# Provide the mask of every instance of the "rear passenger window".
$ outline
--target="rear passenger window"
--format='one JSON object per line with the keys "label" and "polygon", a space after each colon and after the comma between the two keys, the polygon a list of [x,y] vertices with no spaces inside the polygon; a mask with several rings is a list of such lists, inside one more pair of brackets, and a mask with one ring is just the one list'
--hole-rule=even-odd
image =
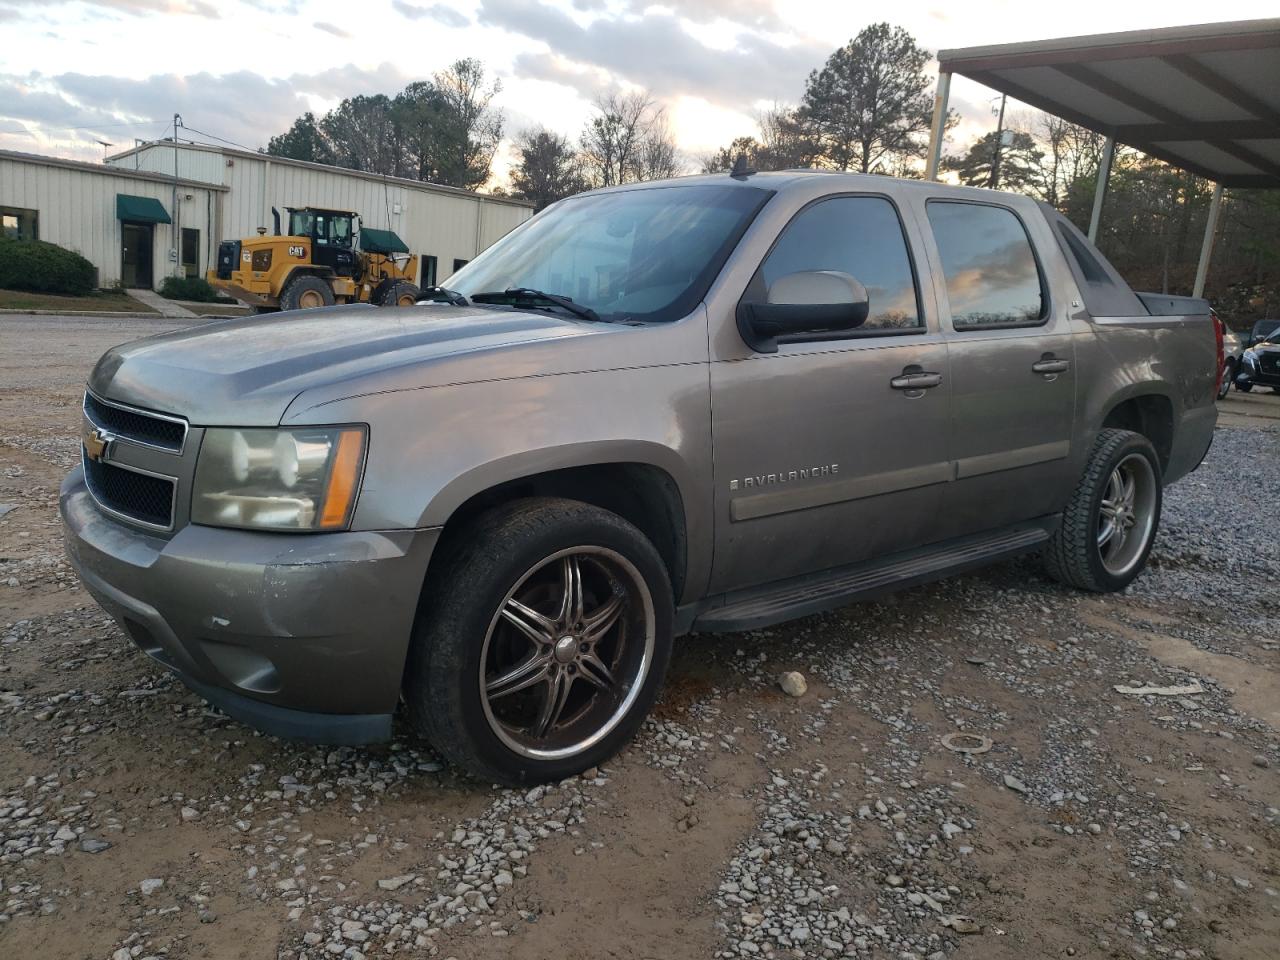
{"label": "rear passenger window", "polygon": [[780,277],[804,271],[839,271],[852,275],[867,289],[870,313],[860,330],[920,328],[923,324],[917,298],[914,275],[900,220],[892,203],[881,197],[836,197],[810,204],[790,222],[756,276],[764,281],[761,294]]}
{"label": "rear passenger window", "polygon": [[954,328],[958,329],[993,326],[1040,324],[1046,305],[1036,261],[1026,232],[1021,222],[1012,211],[1001,207],[950,201],[930,201],[927,205],[928,216],[942,262]]}

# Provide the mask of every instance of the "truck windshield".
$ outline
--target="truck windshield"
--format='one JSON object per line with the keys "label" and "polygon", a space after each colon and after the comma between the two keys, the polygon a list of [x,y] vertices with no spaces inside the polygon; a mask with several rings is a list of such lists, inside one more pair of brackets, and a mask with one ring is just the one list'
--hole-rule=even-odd
{"label": "truck windshield", "polygon": [[465,295],[528,288],[567,298],[598,313],[603,320],[672,321],[689,313],[700,301],[744,231],[773,191],[747,186],[694,184],[603,193],[570,198],[520,226],[446,281],[449,288]]}

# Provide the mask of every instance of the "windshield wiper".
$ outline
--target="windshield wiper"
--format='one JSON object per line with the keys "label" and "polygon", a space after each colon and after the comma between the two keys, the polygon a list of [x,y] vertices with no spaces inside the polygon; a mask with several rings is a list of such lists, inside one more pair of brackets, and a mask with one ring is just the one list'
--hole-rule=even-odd
{"label": "windshield wiper", "polygon": [[441,286],[432,286],[423,289],[418,302],[445,302],[453,305],[466,306],[470,305],[467,297],[461,293]]}
{"label": "windshield wiper", "polygon": [[483,292],[471,295],[470,300],[474,303],[503,303],[515,301],[509,305],[515,306],[520,301],[544,301],[559,307],[580,318],[594,322],[604,322],[598,313],[590,308],[576,303],[570,298],[525,287],[497,291]]}

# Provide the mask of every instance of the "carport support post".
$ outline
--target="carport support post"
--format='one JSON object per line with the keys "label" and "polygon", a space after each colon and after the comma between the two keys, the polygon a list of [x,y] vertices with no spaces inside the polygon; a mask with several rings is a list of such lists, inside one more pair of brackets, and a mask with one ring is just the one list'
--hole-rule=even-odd
{"label": "carport support post", "polygon": [[1223,192],[1223,187],[1221,183],[1216,183],[1214,187],[1192,295],[1197,298],[1202,297],[1206,281],[1217,230]]}
{"label": "carport support post", "polygon": [[933,117],[931,125],[930,141],[926,164],[925,180],[937,181],[940,163],[940,159],[945,131],[948,106],[951,72],[939,71]]}
{"label": "carport support post", "polygon": [[1115,150],[1115,140],[1114,135],[1107,135],[1100,163],[1088,234],[1088,239],[1092,242],[1096,243],[1097,236]]}

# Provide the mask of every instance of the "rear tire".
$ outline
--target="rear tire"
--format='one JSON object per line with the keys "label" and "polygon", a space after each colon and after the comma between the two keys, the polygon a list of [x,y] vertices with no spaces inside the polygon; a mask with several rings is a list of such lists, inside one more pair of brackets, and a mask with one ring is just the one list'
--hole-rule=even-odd
{"label": "rear tire", "polygon": [[1063,583],[1092,592],[1116,592],[1127,586],[1143,570],[1158,529],[1162,499],[1161,464],[1147,437],[1127,430],[1105,429],[1099,433],[1084,472],[1062,516],[1061,523],[1043,554],[1048,574]]}
{"label": "rear tire", "polygon": [[1234,379],[1236,370],[1235,362],[1231,359],[1227,359],[1224,364],[1220,387],[1218,393],[1218,400],[1222,400],[1227,397]]}
{"label": "rear tire", "polygon": [[381,306],[414,306],[421,296],[419,288],[413,284],[406,281],[396,281],[384,295]]}
{"label": "rear tire", "polygon": [[334,305],[335,300],[331,285],[327,281],[312,275],[303,275],[290,281],[282,293],[279,306],[283,310],[308,309]]}
{"label": "rear tire", "polygon": [[1236,380],[1235,386],[1238,391],[1245,393],[1250,393],[1253,387],[1252,382],[1247,381],[1243,381]]}
{"label": "rear tire", "polygon": [[656,698],[671,654],[673,601],[667,570],[652,543],[630,523],[611,513],[577,501],[533,497],[500,507],[480,517],[445,547],[426,586],[406,669],[405,696],[411,723],[449,761],[488,781],[513,785],[553,781],[577,774],[610,758],[634,735]]}

